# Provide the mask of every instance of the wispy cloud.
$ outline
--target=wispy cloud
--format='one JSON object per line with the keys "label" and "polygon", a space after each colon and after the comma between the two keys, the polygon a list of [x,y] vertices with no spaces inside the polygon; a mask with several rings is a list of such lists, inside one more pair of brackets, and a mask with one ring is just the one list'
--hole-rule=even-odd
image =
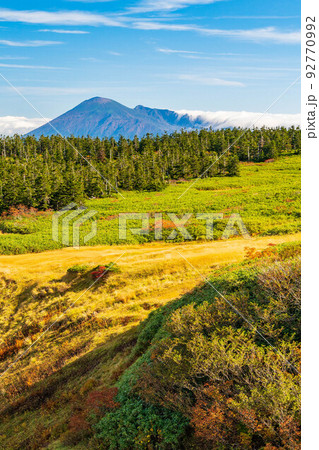
{"label": "wispy cloud", "polygon": [[182,74],[181,74],[177,76],[180,80],[193,82],[196,83],[203,85],[216,86],[228,86],[239,87],[243,87],[244,85],[242,82],[234,81],[227,80],[213,77],[207,77],[198,75]]}
{"label": "wispy cloud", "polygon": [[36,24],[59,25],[88,25],[95,26],[99,25],[116,26],[123,26],[122,22],[115,19],[109,18],[102,14],[95,14],[83,11],[61,11],[55,12],[41,11],[19,10],[21,11],[1,8],[0,11],[0,20],[4,21],[30,23]]}
{"label": "wispy cloud", "polygon": [[1,40],[0,41],[0,45],[4,45],[14,47],[38,47],[54,45],[58,44],[62,44],[62,42],[54,41],[37,40],[23,41],[22,41]]}
{"label": "wispy cloud", "polygon": [[26,65],[14,64],[10,64],[0,63],[0,67],[6,68],[10,68],[29,69],[50,69],[48,70],[62,69],[64,70],[68,68],[62,67],[47,66],[33,65]]}
{"label": "wispy cloud", "polygon": [[31,118],[11,116],[0,117],[0,135],[7,136],[15,134],[24,134],[42,125],[50,120],[50,119],[35,118]]}
{"label": "wispy cloud", "polygon": [[213,29],[200,27],[193,25],[183,25],[151,21],[138,21],[133,23],[135,28],[143,30],[157,30],[180,31],[192,31],[206,35],[240,39],[248,41],[261,42],[267,42],[291,44],[300,43],[300,32],[298,31],[290,32],[280,31],[274,27],[270,27],[253,29]]}
{"label": "wispy cloud", "polygon": [[[93,57],[83,57],[79,59],[82,61],[93,62],[98,63],[102,63],[106,61],[105,59]],[[118,52],[114,51],[108,51],[106,52],[108,55],[115,56],[122,56],[122,54]]]}
{"label": "wispy cloud", "polygon": [[275,127],[282,126],[286,127],[295,126],[300,126],[301,120],[301,114],[276,114],[268,113],[264,114],[260,112],[234,111],[215,111],[217,112],[204,111],[178,110],[180,111],[175,111],[181,116],[187,114],[193,120],[197,120],[207,127],[212,126],[212,128],[243,127],[242,128],[252,127],[253,122],[255,127],[260,127],[264,126],[269,127]]}
{"label": "wispy cloud", "polygon": [[104,62],[104,60],[103,59],[99,59],[94,57],[84,57],[80,58],[81,61],[94,62]]}
{"label": "wispy cloud", "polygon": [[221,57],[217,56],[210,56],[206,55],[202,52],[192,51],[182,50],[178,50],[163,48],[158,48],[157,51],[166,54],[170,54],[184,58],[188,59],[201,60],[209,60],[218,59]]}
{"label": "wispy cloud", "polygon": [[250,20],[248,19],[255,20],[283,20],[298,19],[301,17],[299,16],[217,16],[213,18],[216,19],[232,19],[236,20],[237,19],[242,20],[240,19],[246,20]]}
{"label": "wispy cloud", "polygon": [[121,56],[121,53],[114,51],[108,51],[107,53],[113,56]]}
{"label": "wispy cloud", "polygon": [[[102,14],[95,14],[84,11],[60,11],[56,12],[38,11],[19,11],[1,8],[0,11],[0,21],[22,22],[27,23],[52,25],[93,26],[100,26],[121,27],[137,29],[141,30],[194,32],[208,36],[227,37],[225,38],[240,39],[255,42],[265,42],[287,44],[295,44],[300,42],[300,31],[286,31],[273,27],[269,27],[249,29],[227,29],[207,28],[195,25],[175,23],[164,21],[149,19],[137,19],[133,17],[119,15],[115,15],[108,17]],[[212,3],[212,0],[203,1],[187,0],[171,1],[167,0],[155,1],[144,1],[147,6],[160,9],[160,5],[167,10],[174,8],[199,4],[205,4]],[[0,41],[9,45],[13,41]],[[43,41],[29,41],[36,43],[45,42]]]}
{"label": "wispy cloud", "polygon": [[237,38],[250,41],[270,41],[276,43],[299,43],[301,37],[300,32],[287,32],[281,31],[273,27],[264,27],[266,28],[261,28],[245,30],[231,30],[209,29],[201,29],[201,32],[207,35],[222,36],[226,37]]}
{"label": "wispy cloud", "polygon": [[128,8],[129,11],[136,13],[150,12],[159,11],[173,11],[185,8],[185,7],[211,4],[222,0],[142,0],[139,5]]}
{"label": "wispy cloud", "polygon": [[67,0],[68,2],[83,3],[107,3],[115,0]]}
{"label": "wispy cloud", "polygon": [[202,54],[202,52],[194,51],[182,50],[178,50],[166,48],[158,48],[157,51],[162,53],[169,54],[181,54],[183,55]]}
{"label": "wispy cloud", "polygon": [[89,34],[89,32],[87,31],[77,30],[73,30],[55,29],[40,29],[39,32],[50,32],[60,34]]}

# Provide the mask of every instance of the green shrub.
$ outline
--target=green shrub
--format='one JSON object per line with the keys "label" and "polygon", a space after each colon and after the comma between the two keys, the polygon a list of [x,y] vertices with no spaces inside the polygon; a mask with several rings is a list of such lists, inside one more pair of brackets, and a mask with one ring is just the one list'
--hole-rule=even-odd
{"label": "green shrub", "polygon": [[176,449],[181,448],[181,439],[185,433],[189,421],[181,414],[161,407],[147,404],[137,397],[127,400],[120,408],[113,412],[109,413],[96,425],[97,437],[106,444],[108,449]]}
{"label": "green shrub", "polygon": [[37,230],[36,224],[34,222],[30,222],[26,223],[18,221],[9,221],[5,220],[7,221],[0,221],[0,229],[3,233],[14,234],[21,234],[23,235],[35,233]]}
{"label": "green shrub", "polygon": [[77,264],[67,269],[68,274],[69,273],[82,274],[86,272],[90,269],[90,266],[88,265],[81,265]]}

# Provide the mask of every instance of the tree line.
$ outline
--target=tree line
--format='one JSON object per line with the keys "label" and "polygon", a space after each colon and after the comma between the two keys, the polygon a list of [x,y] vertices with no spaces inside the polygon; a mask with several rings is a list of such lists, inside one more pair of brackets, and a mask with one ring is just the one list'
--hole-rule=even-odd
{"label": "tree line", "polygon": [[79,202],[86,198],[98,198],[116,193],[117,189],[154,191],[163,189],[170,180],[190,179],[198,177],[231,176],[239,176],[239,161],[249,161],[258,162],[300,152],[301,144],[300,129],[292,127],[288,129],[283,128],[244,130],[240,128],[220,130],[181,131],[159,136],[147,135],[139,140],[136,136],[133,140],[120,137],[117,141],[113,138],[71,137],[67,139],[60,136],[41,137],[25,136],[4,137],[0,139],[0,213],[12,206],[24,205],[42,210],[50,208],[58,209],[73,201]]}

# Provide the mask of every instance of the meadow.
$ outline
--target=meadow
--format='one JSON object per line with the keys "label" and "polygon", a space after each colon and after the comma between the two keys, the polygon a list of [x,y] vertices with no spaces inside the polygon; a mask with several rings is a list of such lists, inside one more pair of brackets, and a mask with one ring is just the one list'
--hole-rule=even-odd
{"label": "meadow", "polygon": [[[87,200],[84,207],[96,211],[95,217],[81,226],[80,237],[80,245],[103,245],[140,244],[154,241],[154,213],[163,213],[163,241],[167,240],[174,226],[166,214],[174,213],[180,216],[187,213],[223,213],[223,219],[216,221],[214,228],[214,239],[220,239],[231,214],[239,213],[249,233],[253,236],[282,235],[300,231],[300,156],[286,156],[274,161],[255,163],[240,163],[240,177],[214,177],[197,180],[173,182],[160,192],[124,191],[111,197]],[[52,212],[22,211],[13,208],[11,213],[0,218],[0,254],[19,254],[45,251],[63,247],[63,243],[52,240]],[[131,212],[151,213],[151,230],[149,234],[137,235],[128,232],[126,240],[119,239],[118,214]],[[193,216],[185,226],[195,240],[206,239],[206,226],[204,221],[198,221]],[[97,221],[97,235],[85,244],[83,237],[90,232],[93,219]],[[173,242],[183,241],[184,237],[178,232]],[[133,221],[129,223],[133,227],[139,227],[142,223]],[[70,243],[72,241],[70,226]]]}

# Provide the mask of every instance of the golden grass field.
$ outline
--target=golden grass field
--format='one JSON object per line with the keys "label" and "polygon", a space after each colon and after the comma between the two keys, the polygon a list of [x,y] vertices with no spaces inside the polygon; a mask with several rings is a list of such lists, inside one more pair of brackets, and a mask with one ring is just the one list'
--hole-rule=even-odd
{"label": "golden grass field", "polygon": [[182,253],[192,264],[200,263],[201,268],[209,267],[213,264],[218,264],[239,261],[244,257],[246,247],[253,247],[259,250],[271,243],[276,244],[300,240],[300,232],[296,234],[264,237],[257,237],[250,239],[234,239],[222,241],[208,241],[181,243],[151,243],[140,245],[82,247],[78,249],[68,247],[58,250],[19,255],[0,255],[0,273],[13,275],[24,279],[33,278],[35,274],[37,280],[42,281],[49,279],[52,275],[56,276],[64,274],[67,268],[78,263],[95,265],[118,260],[118,264],[125,268],[124,272],[138,270],[164,264],[166,266],[173,267],[179,266],[181,258],[178,252]]}

